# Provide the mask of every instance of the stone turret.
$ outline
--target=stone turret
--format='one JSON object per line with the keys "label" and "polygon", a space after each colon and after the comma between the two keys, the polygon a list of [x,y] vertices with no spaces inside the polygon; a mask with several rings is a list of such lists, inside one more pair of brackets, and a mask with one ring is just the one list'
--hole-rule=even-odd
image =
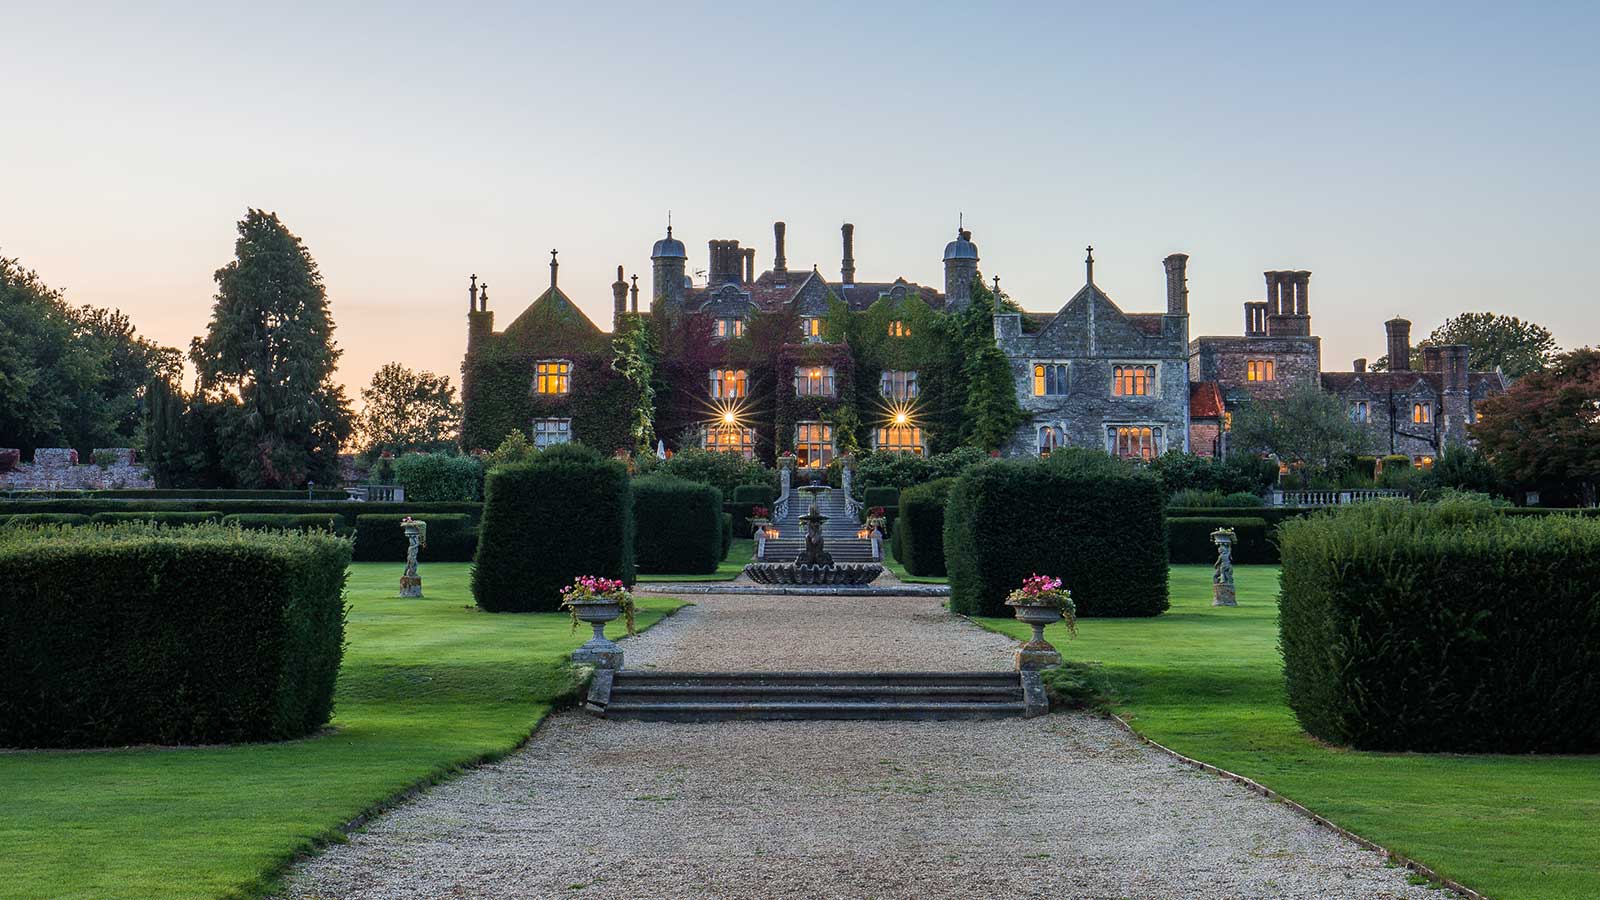
{"label": "stone turret", "polygon": [[971,240],[971,231],[960,229],[956,239],[947,244],[944,253],[946,309],[951,312],[959,312],[970,306],[972,282],[978,275],[979,256],[977,247]]}
{"label": "stone turret", "polygon": [[666,237],[654,243],[652,251],[652,308],[661,307],[681,308],[685,294],[685,279],[687,258],[684,244],[672,236],[672,227],[669,223]]}

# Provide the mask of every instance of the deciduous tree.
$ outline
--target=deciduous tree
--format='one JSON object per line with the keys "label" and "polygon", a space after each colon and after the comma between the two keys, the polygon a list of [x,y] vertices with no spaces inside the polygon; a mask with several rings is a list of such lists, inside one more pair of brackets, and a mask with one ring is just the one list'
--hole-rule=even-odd
{"label": "deciduous tree", "polygon": [[1367,442],[1365,432],[1350,419],[1343,402],[1337,395],[1324,392],[1315,383],[1306,383],[1280,400],[1258,400],[1240,408],[1233,416],[1230,441],[1235,449],[1243,451],[1258,450],[1272,454],[1285,463],[1310,467],[1317,470],[1330,470],[1345,455],[1365,451]]}
{"label": "deciduous tree", "polygon": [[1587,505],[1593,505],[1600,476],[1600,348],[1580,348],[1557,357],[1548,370],[1530,373],[1513,384],[1506,393],[1488,398],[1478,405],[1479,420],[1468,429],[1499,472],[1512,481],[1531,487],[1562,487],[1577,495]]}
{"label": "deciduous tree", "polygon": [[[1557,352],[1557,347],[1553,336],[1549,330],[1535,323],[1522,320],[1516,317],[1484,312],[1472,312],[1458,315],[1447,320],[1412,350],[1412,369],[1422,369],[1422,347],[1465,343],[1470,347],[1469,368],[1474,371],[1492,371],[1499,367],[1509,378],[1515,379],[1546,367]],[[1379,358],[1372,365],[1373,371],[1386,371],[1391,367],[1387,355]]]}
{"label": "deciduous tree", "polygon": [[358,423],[363,452],[370,455],[385,451],[397,453],[414,450],[432,452],[445,450],[455,445],[460,426],[461,410],[451,378],[424,371],[415,371],[392,361],[381,367],[374,375],[369,386],[360,391],[365,406]]}

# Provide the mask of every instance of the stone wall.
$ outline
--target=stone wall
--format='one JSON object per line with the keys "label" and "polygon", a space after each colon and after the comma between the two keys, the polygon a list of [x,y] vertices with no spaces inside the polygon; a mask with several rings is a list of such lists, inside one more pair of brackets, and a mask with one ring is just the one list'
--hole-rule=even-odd
{"label": "stone wall", "polygon": [[[88,461],[80,464],[77,452],[69,448],[40,448],[35,451],[33,462],[20,464],[11,470],[0,472],[0,490],[72,490],[121,489],[154,487],[152,476],[144,465],[137,462],[135,451],[129,448],[96,448]],[[103,466],[93,461],[97,457],[110,457],[109,463]]]}
{"label": "stone wall", "polygon": [[[1232,389],[1243,389],[1256,399],[1281,399],[1300,385],[1317,383],[1320,372],[1320,337],[1266,336],[1256,337],[1207,336],[1194,340],[1189,346],[1189,377],[1195,381],[1216,381]],[[1252,382],[1247,379],[1247,363],[1252,360],[1273,360],[1274,380]]]}

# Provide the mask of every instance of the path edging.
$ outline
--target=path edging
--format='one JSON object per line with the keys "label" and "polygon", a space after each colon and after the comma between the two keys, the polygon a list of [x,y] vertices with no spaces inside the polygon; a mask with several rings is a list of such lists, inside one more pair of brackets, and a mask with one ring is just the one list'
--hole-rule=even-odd
{"label": "path edging", "polygon": [[1282,804],[1303,817],[1369,850],[1383,855],[1386,859],[1459,894],[1467,900],[1492,900],[1488,896],[1442,876],[1428,866],[1354,833],[1274,790],[1250,778],[1205,762],[1188,757],[1142,734],[1120,716],[1107,711],[1101,713],[1130,736],[1177,761],[1210,774],[1230,780],[1257,794]]}

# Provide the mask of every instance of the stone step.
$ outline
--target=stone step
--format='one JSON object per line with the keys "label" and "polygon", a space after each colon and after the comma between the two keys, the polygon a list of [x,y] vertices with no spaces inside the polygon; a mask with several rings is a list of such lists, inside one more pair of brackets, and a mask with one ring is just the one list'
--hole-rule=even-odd
{"label": "stone step", "polygon": [[989,719],[1039,714],[1044,711],[1042,685],[1029,686],[1028,675],[1004,671],[982,672],[680,672],[626,671],[597,673],[587,704],[589,711],[605,717],[660,721],[789,720],[864,719],[876,720]]}

